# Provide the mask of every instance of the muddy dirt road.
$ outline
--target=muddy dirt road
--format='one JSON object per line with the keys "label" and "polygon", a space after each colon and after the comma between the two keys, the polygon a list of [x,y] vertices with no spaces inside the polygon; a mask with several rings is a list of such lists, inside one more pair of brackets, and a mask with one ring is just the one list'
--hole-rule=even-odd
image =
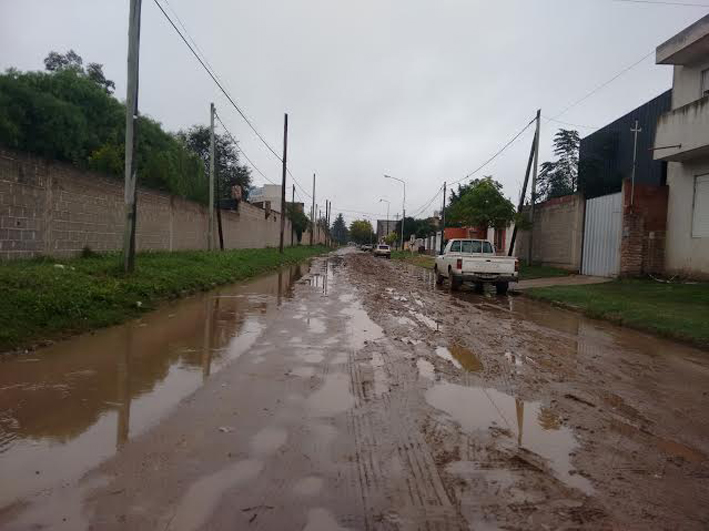
{"label": "muddy dirt road", "polygon": [[307,530],[378,529],[708,529],[709,523],[709,353],[594,321],[517,297],[450,293],[434,286],[431,272],[347,251],[252,282],[182,301],[132,323],[54,345],[46,351],[0,362],[0,527],[4,529],[283,529]]}

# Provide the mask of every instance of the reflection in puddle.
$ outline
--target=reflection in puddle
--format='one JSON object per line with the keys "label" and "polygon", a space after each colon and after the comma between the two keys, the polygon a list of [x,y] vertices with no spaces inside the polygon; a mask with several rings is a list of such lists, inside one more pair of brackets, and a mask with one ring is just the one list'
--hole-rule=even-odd
{"label": "reflection in puddle", "polygon": [[434,366],[428,361],[420,357],[417,361],[417,366],[419,373],[420,377],[433,380],[434,379],[435,371]]}
{"label": "reflection in puddle", "polygon": [[192,484],[180,503],[174,515],[170,518],[173,523],[169,529],[176,531],[193,531],[203,527],[217,506],[225,492],[234,487],[252,480],[261,472],[263,465],[259,460],[242,460],[213,474],[202,478]]}
{"label": "reflection in puddle", "polygon": [[363,348],[366,343],[383,337],[383,329],[370,319],[366,311],[362,307],[361,303],[357,302],[343,309],[341,312],[349,317],[347,324],[348,337],[351,348],[357,351]]}
{"label": "reflection in puddle", "polygon": [[435,351],[436,355],[445,360],[451,363],[457,368],[461,369],[462,368],[469,372],[480,372],[484,367],[482,363],[476,355],[471,350],[456,344],[455,344],[448,348],[441,346],[437,347]]}
{"label": "reflection in puddle", "polygon": [[306,477],[300,480],[294,485],[293,490],[294,493],[301,496],[314,496],[318,494],[321,490],[323,485],[323,479],[315,476],[309,476],[311,477]]}
{"label": "reflection in puddle", "polygon": [[592,486],[587,479],[573,471],[570,454],[576,446],[576,441],[572,431],[558,422],[551,422],[549,418],[552,414],[537,402],[526,402],[492,389],[476,388],[447,383],[443,383],[430,388],[426,394],[426,399],[431,406],[447,413],[467,432],[486,431],[493,427],[509,432],[516,441],[517,445],[533,452],[547,459],[556,476],[565,483],[586,493],[592,492]]}
{"label": "reflection in puddle", "polygon": [[253,436],[251,442],[251,451],[258,456],[272,454],[286,443],[288,435],[286,430],[282,428],[272,427],[268,427],[263,429]]}
{"label": "reflection in puddle", "polygon": [[321,334],[325,333],[326,329],[325,322],[319,318],[314,317],[308,319],[307,324],[308,322],[308,327],[311,332],[315,334]]}
{"label": "reflection in puddle", "polygon": [[437,356],[453,364],[456,368],[461,369],[462,365],[454,358],[448,348],[440,346],[436,348],[435,352]]}
{"label": "reflection in puddle", "polygon": [[255,280],[187,298],[145,315],[141,319],[60,342],[38,351],[32,363],[25,363],[22,357],[5,359],[0,365],[0,469],[3,477],[12,477],[13,481],[0,481],[0,509],[21,497],[75,477],[113,455],[129,438],[145,431],[183,398],[196,390],[204,380],[250,349],[264,328],[266,315],[276,310],[279,300],[292,294],[291,288],[301,275],[301,266],[295,266]]}
{"label": "reflection in puddle", "polygon": [[326,509],[320,508],[315,508],[308,511],[307,523],[303,530],[304,531],[346,531],[346,528],[339,526],[336,519]]}
{"label": "reflection in puddle", "polygon": [[323,386],[312,394],[307,400],[307,408],[317,416],[332,416],[343,412],[351,408],[354,404],[354,398],[349,389],[350,382],[348,377],[343,374],[329,374],[325,379]]}
{"label": "reflection in puddle", "polygon": [[307,367],[299,366],[291,370],[291,374],[300,377],[304,378],[308,378],[312,377],[315,373],[315,367]]}

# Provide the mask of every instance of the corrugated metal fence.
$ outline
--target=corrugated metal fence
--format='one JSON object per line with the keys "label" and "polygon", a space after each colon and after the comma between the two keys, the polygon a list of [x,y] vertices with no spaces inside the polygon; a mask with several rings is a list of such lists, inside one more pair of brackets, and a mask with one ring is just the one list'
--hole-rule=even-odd
{"label": "corrugated metal fence", "polygon": [[622,193],[617,193],[590,199],[586,203],[583,253],[582,274],[587,275],[609,277],[618,276],[620,269],[620,251],[622,224]]}

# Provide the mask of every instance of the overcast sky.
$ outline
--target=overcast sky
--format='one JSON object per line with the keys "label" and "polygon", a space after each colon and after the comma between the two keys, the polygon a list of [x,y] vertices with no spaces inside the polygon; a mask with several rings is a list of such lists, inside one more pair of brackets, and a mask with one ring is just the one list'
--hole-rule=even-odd
{"label": "overcast sky", "polygon": [[[492,155],[541,110],[550,118],[705,14],[709,9],[603,0],[169,0],[174,9],[239,104],[277,152],[281,150],[283,112],[290,113],[289,166],[300,183],[310,191],[313,171],[318,175],[317,202],[332,199],[334,212],[346,209],[385,215],[384,198],[391,200],[391,216],[401,208],[402,186],[381,176],[386,173],[407,181],[407,212],[412,213],[429,201],[444,181],[458,181]],[[41,69],[48,50],[76,50],[86,61],[103,63],[106,75],[117,83],[116,96],[125,99],[128,0],[0,0],[0,68]],[[280,181],[280,165],[229,105],[151,0],[143,0],[141,54],[140,109],[173,131],[198,123],[209,123],[209,101],[214,101],[225,122],[249,156],[272,181]],[[671,87],[671,67],[655,65],[654,55],[558,119],[586,126],[603,126]],[[503,183],[505,194],[517,203],[532,134],[531,127],[520,140],[479,174],[490,174]],[[542,121],[542,161],[550,157],[551,138],[560,124]],[[440,196],[424,213],[439,208]],[[594,129],[578,128],[583,137]],[[345,211],[348,222],[357,216]],[[254,173],[256,185],[264,180]]]}

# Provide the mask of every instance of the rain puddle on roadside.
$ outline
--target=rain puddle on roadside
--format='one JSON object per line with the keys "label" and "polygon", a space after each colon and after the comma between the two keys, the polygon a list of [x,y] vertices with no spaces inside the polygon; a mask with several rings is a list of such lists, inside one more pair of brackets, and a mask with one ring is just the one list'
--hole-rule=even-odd
{"label": "rain puddle on roadside", "polygon": [[438,346],[435,351],[437,356],[450,362],[458,369],[464,369],[469,372],[478,372],[482,371],[484,367],[482,363],[476,355],[471,350],[456,344],[448,347]]}
{"label": "rain puddle on roadside", "polygon": [[353,350],[357,351],[363,348],[366,343],[383,337],[383,329],[371,320],[366,311],[359,302],[353,302],[340,312],[349,317],[347,324],[347,334],[350,346]]}
{"label": "rain puddle on roadside", "polygon": [[207,378],[249,350],[265,327],[267,318],[275,312],[283,299],[291,296],[294,283],[301,277],[301,266],[294,266],[249,282],[229,286],[172,303],[135,321],[76,337],[42,349],[32,355],[33,363],[25,363],[22,356],[5,357],[0,362],[0,469],[3,477],[13,480],[0,482],[0,509],[23,497],[76,477],[111,456],[131,438],[143,432],[165,415],[182,399],[200,387]]}
{"label": "rain puddle on roadside", "polygon": [[426,393],[426,400],[433,407],[446,413],[468,433],[487,432],[492,428],[509,434],[511,442],[544,458],[558,479],[570,486],[577,488],[587,494],[591,493],[593,489],[589,481],[574,471],[571,461],[570,453],[577,447],[576,438],[570,429],[562,425],[558,417],[537,402],[526,402],[493,389],[470,387],[448,383],[433,385]]}

